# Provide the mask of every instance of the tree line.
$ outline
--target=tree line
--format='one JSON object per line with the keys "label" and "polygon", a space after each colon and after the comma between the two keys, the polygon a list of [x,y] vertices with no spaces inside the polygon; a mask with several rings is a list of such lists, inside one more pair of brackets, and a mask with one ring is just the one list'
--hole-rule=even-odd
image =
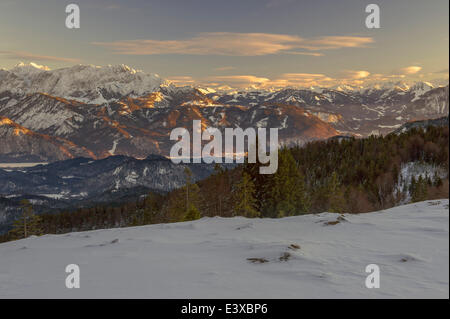
{"label": "tree line", "polygon": [[[143,199],[114,206],[108,204],[59,213],[49,213],[35,216],[29,203],[23,203],[23,213],[9,233],[0,237],[0,241],[22,238],[30,235],[51,234],[106,228],[123,227],[194,220],[206,216],[220,216],[224,217],[243,216],[251,218],[262,217],[273,218],[318,212],[353,213],[363,213],[392,207],[403,203],[448,197],[449,137],[449,128],[430,126],[425,129],[415,128],[403,133],[384,136],[372,136],[362,139],[351,138],[311,142],[302,146],[284,147],[279,150],[277,173],[270,175],[259,174],[259,163],[245,163],[232,169],[226,169],[216,164],[213,175],[203,180],[194,183],[190,169],[185,170],[185,186],[165,194],[150,193]],[[401,170],[409,163],[438,168],[445,173],[440,174],[412,176],[407,184]]]}

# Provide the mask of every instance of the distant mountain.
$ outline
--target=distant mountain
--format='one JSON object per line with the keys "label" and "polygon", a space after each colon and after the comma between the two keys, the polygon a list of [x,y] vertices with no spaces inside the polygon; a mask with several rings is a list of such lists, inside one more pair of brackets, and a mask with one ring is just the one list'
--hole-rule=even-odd
{"label": "distant mountain", "polygon": [[418,128],[425,129],[429,126],[448,126],[449,124],[449,116],[445,116],[447,117],[444,117],[433,119],[414,121],[406,123],[392,133],[393,134],[397,134],[402,133],[414,128]]}
{"label": "distant mountain", "polygon": [[378,85],[369,88],[349,89],[286,89],[274,92],[241,92],[228,95],[221,95],[217,93],[212,93],[208,95],[218,102],[236,105],[263,105],[267,103],[280,103],[299,106],[328,123],[341,133],[360,136],[366,136],[372,134],[385,134],[397,128],[407,121],[439,116],[448,114],[449,107],[448,96],[448,86],[435,88],[430,84],[423,81],[411,86],[399,83],[382,86]]}
{"label": "distant mountain", "polygon": [[100,67],[85,65],[53,70],[34,64],[21,64],[10,70],[0,70],[0,114],[1,118],[0,133],[3,142],[0,146],[0,157],[11,160],[31,157],[35,161],[52,161],[82,156],[98,159],[114,155],[125,155],[143,159],[150,154],[168,155],[173,142],[168,138],[172,129],[178,127],[192,128],[192,120],[201,120],[205,126],[216,127],[222,130],[226,127],[278,127],[281,144],[302,143],[318,139],[325,139],[338,135],[365,136],[372,134],[387,134],[410,120],[433,118],[448,114],[448,86],[434,88],[430,83],[420,82],[410,86],[404,83],[391,83],[377,84],[367,88],[343,86],[332,88],[284,89],[277,91],[249,91],[232,93],[206,88],[178,87],[154,74],[147,74],[124,65]]}
{"label": "distant mountain", "polygon": [[[48,135],[34,132],[16,123],[5,117],[0,116],[0,138],[1,142],[0,149],[0,161],[7,162],[15,162],[15,160],[36,161],[44,159],[61,160],[66,158],[70,155],[75,156],[84,156],[88,157],[94,155],[82,147],[76,145],[69,141],[59,137],[52,137]],[[41,156],[44,154],[53,154],[50,158]]]}
{"label": "distant mountain", "polygon": [[9,91],[15,94],[45,93],[66,99],[75,99],[78,101],[93,104],[101,104],[125,96],[140,96],[154,92],[158,88],[162,85],[170,85],[169,82],[163,80],[156,74],[148,74],[131,68],[125,65],[120,65],[100,67],[89,65],[76,65],[72,67],[51,70],[33,63],[27,64],[20,63],[15,67],[10,70],[0,70],[0,91]]}
{"label": "distant mountain", "polygon": [[156,191],[167,191],[183,186],[185,182],[184,167],[190,167],[195,180],[203,179],[211,174],[214,168],[210,165],[204,164],[176,164],[164,157],[154,155],[142,160],[124,156],[113,156],[100,160],[94,160],[87,158],[79,158],[56,162],[46,165],[40,165],[32,167],[23,167],[19,169],[0,169],[0,194],[11,197],[25,194],[42,196],[57,199],[85,200],[100,196],[106,192],[119,192],[125,189],[140,187]]}
{"label": "distant mountain", "polygon": [[[124,156],[113,156],[100,160],[93,160],[89,158],[78,158],[30,167],[0,169],[0,235],[21,212],[20,207],[20,200],[24,198],[29,199],[38,213],[83,207],[107,202],[112,203],[130,202],[150,192],[166,192],[181,187],[185,184],[185,168],[189,166],[195,181],[206,178],[213,173],[214,166],[207,164],[175,164],[167,158],[157,155],[153,155],[141,160]],[[222,164],[226,167],[231,168],[236,164]]]}

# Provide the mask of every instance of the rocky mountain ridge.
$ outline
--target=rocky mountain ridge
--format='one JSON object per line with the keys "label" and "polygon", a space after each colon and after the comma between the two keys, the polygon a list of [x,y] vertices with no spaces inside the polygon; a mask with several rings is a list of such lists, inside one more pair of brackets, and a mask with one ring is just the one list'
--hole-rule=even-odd
{"label": "rocky mountain ridge", "polygon": [[338,135],[367,136],[371,134],[386,134],[398,128],[407,121],[440,117],[448,114],[448,86],[435,88],[424,81],[411,86],[394,84],[363,89],[338,88],[284,89],[272,92],[264,91],[246,91],[235,93],[219,92],[189,86],[178,87],[154,74],[147,74],[124,65],[100,67],[81,65],[55,70],[33,64],[22,64],[10,70],[0,70],[0,156],[5,162],[31,157],[36,161],[48,162],[82,156],[99,159],[114,155],[121,155],[144,158],[151,154],[169,155],[173,142],[169,138],[171,130],[177,127],[192,129],[192,120],[201,120],[205,127],[232,128],[265,127],[279,128],[279,139],[282,144],[299,143],[328,138]]}

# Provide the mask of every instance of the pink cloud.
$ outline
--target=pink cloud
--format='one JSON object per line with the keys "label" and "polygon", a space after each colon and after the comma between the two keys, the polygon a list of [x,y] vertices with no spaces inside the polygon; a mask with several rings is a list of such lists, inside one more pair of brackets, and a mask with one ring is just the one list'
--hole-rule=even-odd
{"label": "pink cloud", "polygon": [[332,36],[307,39],[295,35],[260,33],[242,33],[220,32],[213,32],[211,33],[201,33],[194,37],[180,40],[154,40],[150,39],[138,40],[131,40],[108,42],[95,42],[92,44],[112,49],[116,54],[138,55],[171,54],[210,55],[243,56],[257,56],[282,53],[317,56],[322,56],[322,53],[314,52],[305,52],[305,50],[312,51],[346,48],[363,47],[375,41],[369,37],[343,36]]}

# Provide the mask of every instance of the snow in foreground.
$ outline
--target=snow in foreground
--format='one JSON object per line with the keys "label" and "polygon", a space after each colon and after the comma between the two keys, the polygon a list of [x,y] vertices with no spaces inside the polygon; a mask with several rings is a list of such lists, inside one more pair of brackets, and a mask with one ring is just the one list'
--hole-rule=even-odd
{"label": "snow in foreground", "polygon": [[[412,204],[374,213],[355,215],[346,215],[336,224],[338,215],[328,213],[276,219],[206,218],[193,222],[94,231],[37,237],[0,244],[0,298],[28,297],[85,298],[115,297],[126,298],[347,298],[397,298],[426,297],[449,298],[449,203],[447,199]],[[76,263],[80,268],[81,288],[68,290],[65,285],[65,266]],[[368,264],[378,264],[381,274],[380,289],[365,288],[365,269]],[[256,258],[253,263],[249,258]]]}

